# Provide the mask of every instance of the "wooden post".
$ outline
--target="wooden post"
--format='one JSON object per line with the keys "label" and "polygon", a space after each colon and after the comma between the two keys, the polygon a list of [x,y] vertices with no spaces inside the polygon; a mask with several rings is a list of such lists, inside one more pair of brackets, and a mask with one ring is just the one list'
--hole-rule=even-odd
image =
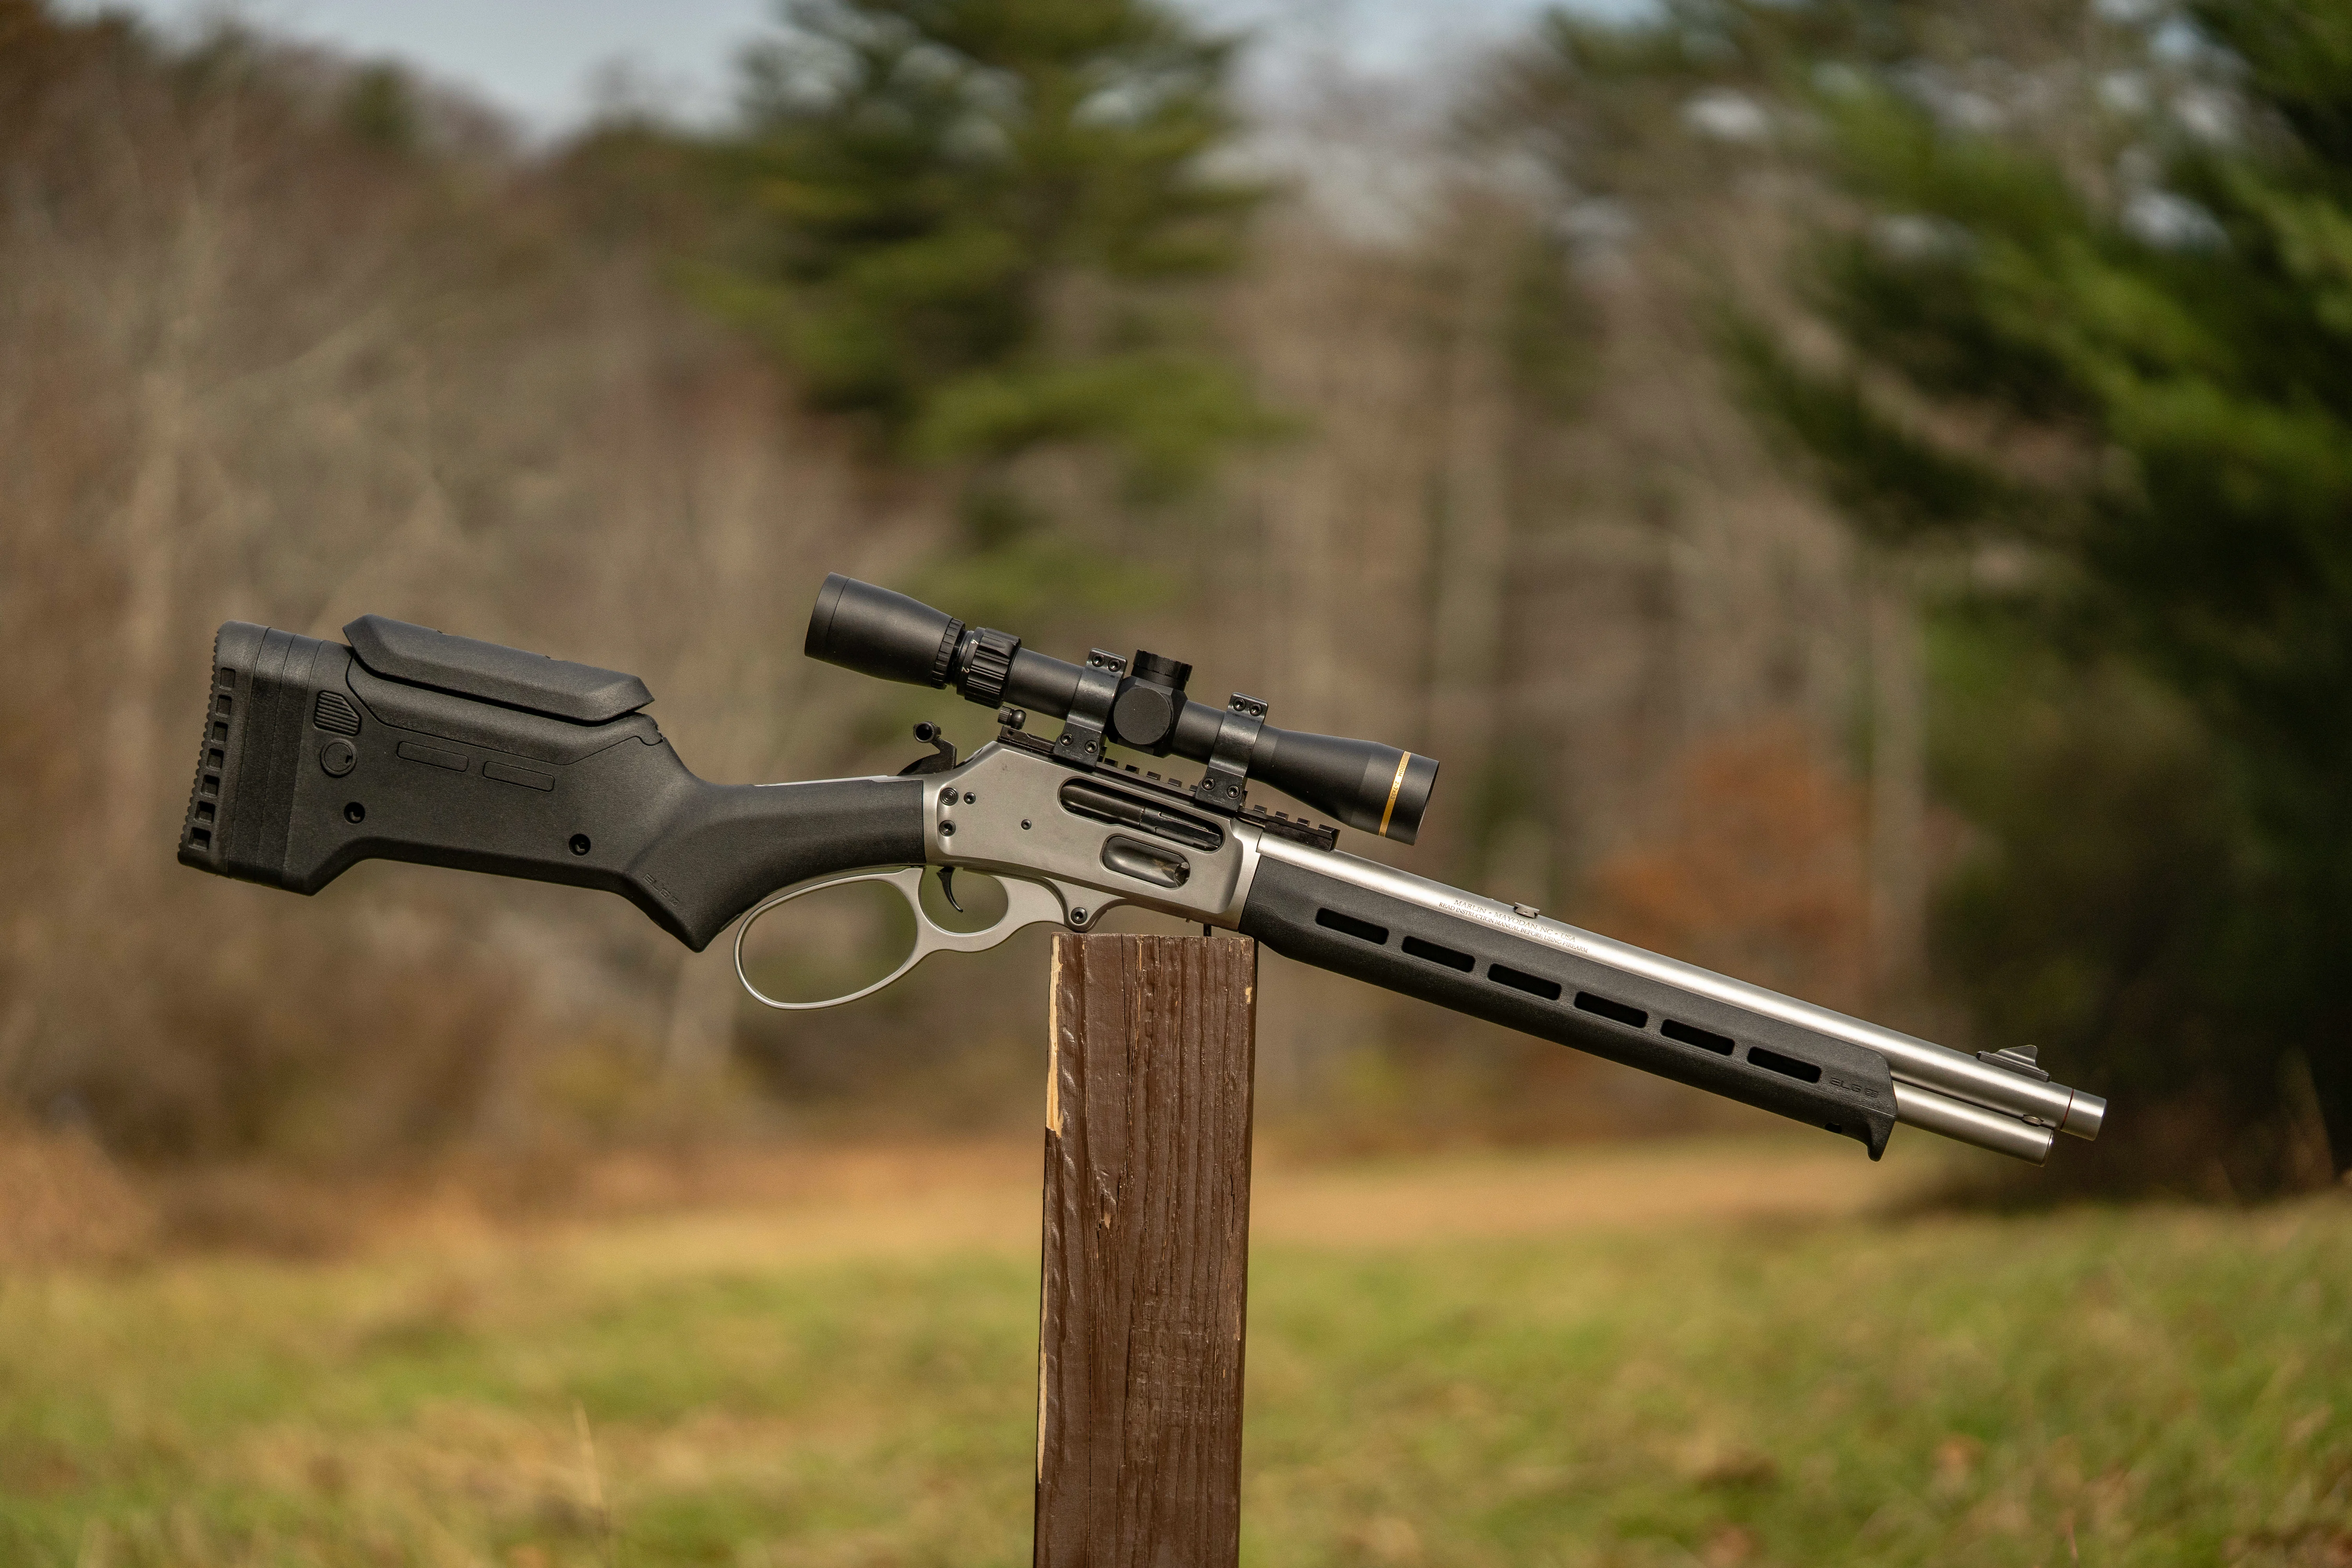
{"label": "wooden post", "polygon": [[1055,933],[1052,973],[1052,1058],[1047,1092],[1034,1564],[1054,1568],[1234,1568],[1238,1553],[1240,1449],[1254,1062],[1255,943],[1245,939]]}

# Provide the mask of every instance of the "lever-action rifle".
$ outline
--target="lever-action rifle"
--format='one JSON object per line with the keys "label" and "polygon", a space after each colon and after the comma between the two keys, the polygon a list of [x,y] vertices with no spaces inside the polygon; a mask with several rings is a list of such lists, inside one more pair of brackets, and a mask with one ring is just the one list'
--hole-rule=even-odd
{"label": "lever-action rifle", "polygon": [[[688,773],[643,710],[652,696],[638,679],[367,616],[344,627],[347,645],[232,621],[218,631],[203,748],[178,857],[197,868],[310,894],[364,858],[407,860],[617,891],[697,952],[746,912],[741,931],[777,904],[849,882],[887,881],[913,908],[916,944],[884,981],[830,1001],[772,1006],[829,1006],[879,990],[935,951],[981,951],[1038,921],[1086,931],[1121,903],[1244,932],[1281,954],[1710,1090],[1858,1140],[1877,1159],[1897,1121],[2040,1163],[2059,1131],[2095,1138],[2105,1102],[2052,1081],[2028,1047],[1969,1056],[1338,850],[1338,828],[1247,802],[1247,784],[1265,784],[1349,827],[1410,845],[1436,780],[1436,762],[1393,747],[1272,727],[1265,702],[1237,694],[1221,710],[1187,698],[1189,666],[1146,652],[1069,664],[887,591],[835,574],[821,589],[806,636],[807,655],[872,676],[940,689],[1000,711],[997,738],[965,760],[929,724],[916,730],[935,749],[898,775],[757,786],[712,785]],[[926,868],[936,868],[950,903],[959,868],[1002,879],[1008,909],[984,931],[957,933],[929,920],[919,897]],[[1201,764],[1192,784],[1113,760],[1111,747]],[[1062,721],[1052,740],[1026,729],[1033,712]]]}

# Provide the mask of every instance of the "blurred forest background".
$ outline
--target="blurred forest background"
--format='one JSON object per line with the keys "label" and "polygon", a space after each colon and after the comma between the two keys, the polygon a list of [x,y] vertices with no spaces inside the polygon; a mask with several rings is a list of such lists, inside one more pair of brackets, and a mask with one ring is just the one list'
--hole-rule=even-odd
{"label": "blurred forest background", "polygon": [[[2109,1134],[1997,1193],[2149,1192],[2243,1200],[2328,1180],[2327,1112],[2348,1100],[2352,751],[2352,15],[2331,4],[1676,4],[1614,26],[1555,15],[1431,99],[1326,72],[1276,104],[1237,94],[1238,40],[1153,0],[804,0],[745,62],[736,121],[691,132],[635,103],[549,147],[433,82],[224,26],[193,44],[0,1],[0,1088],[20,1139],[153,1178],[188,1234],[256,1225],[238,1184],[273,1172],[315,1189],[461,1165],[517,1202],[562,1186],[598,1151],[1034,1127],[1043,1047],[1040,932],[840,1013],[780,1019],[741,1001],[723,953],[689,956],[615,899],[372,864],[310,900],[198,877],[172,861],[214,626],[233,616],[327,637],[367,611],[640,674],[687,764],[726,783],[896,770],[920,717],[976,745],[987,714],[803,660],[803,621],[827,571],[879,580],[1061,653],[1149,646],[1193,661],[1199,690],[1267,696],[1276,722],[1407,745],[1445,768],[1412,868],[1969,1049],[2033,1042],[2057,1077],[2113,1097]],[[1744,1116],[1642,1077],[1276,961],[1264,978],[1262,1120],[1295,1143],[1355,1147],[1641,1135]]]}

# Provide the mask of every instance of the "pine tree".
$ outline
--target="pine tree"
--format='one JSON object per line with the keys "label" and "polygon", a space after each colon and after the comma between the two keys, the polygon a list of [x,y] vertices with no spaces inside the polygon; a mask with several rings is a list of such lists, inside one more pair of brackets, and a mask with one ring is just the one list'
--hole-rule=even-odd
{"label": "pine tree", "polygon": [[[1822,302],[1860,364],[1954,414],[1992,413],[2004,438],[1958,451],[1864,393],[1865,381],[1766,374],[1785,420],[1869,506],[1922,527],[1973,527],[2025,542],[2053,562],[2072,619],[2184,698],[2223,754],[2249,832],[2205,961],[2227,1005],[2203,1066],[2229,1077],[2240,1105],[2274,1114],[2279,1052],[2298,1052],[2317,1085],[2339,1168],[2352,1162],[2352,1001],[2342,986],[2352,927],[2352,7],[2326,0],[2203,4],[2167,18],[2141,58],[2110,78],[2105,136],[2114,154],[2085,176],[2051,148],[1951,122],[1915,98],[1865,87],[1833,106],[1837,170],[1876,222],[1827,247],[1817,274]],[[2003,458],[2035,430],[2067,436],[2091,459],[2053,479]]]}
{"label": "pine tree", "polygon": [[729,162],[750,218],[742,261],[711,289],[728,312],[761,331],[789,361],[816,407],[862,417],[896,456],[997,463],[1044,444],[1094,444],[1112,450],[1136,485],[1164,489],[1194,477],[1222,445],[1263,430],[1268,422],[1188,307],[1186,285],[1233,268],[1261,189],[1218,170],[1238,128],[1227,98],[1234,42],[1201,35],[1158,0],[794,0],[784,37],[753,56],[746,133],[731,145]]}
{"label": "pine tree", "polygon": [[1759,413],[1792,443],[1855,525],[1884,545],[2006,565],[1945,601],[1946,669],[1970,732],[1946,747],[1945,784],[1968,792],[1997,842],[1948,891],[1941,931],[1947,970],[1990,1026],[2041,1020],[2122,1090],[2117,1129],[2137,1122],[2143,1162],[2128,1179],[2200,1184],[2193,1164],[2219,1161],[2242,1188],[2293,1181],[2295,1062],[2309,1067],[2340,1168],[2352,1158],[2352,6],[2340,0],[2202,0],[2179,8],[1681,0],[1630,32],[1556,22],[1547,59],[1521,80],[1591,171],[1639,121],[1692,120],[1706,93],[1737,93],[1773,127],[1762,157],[1816,174],[1797,293],[1835,353],[1796,352],[1803,335],[1738,318],[1727,339]]}

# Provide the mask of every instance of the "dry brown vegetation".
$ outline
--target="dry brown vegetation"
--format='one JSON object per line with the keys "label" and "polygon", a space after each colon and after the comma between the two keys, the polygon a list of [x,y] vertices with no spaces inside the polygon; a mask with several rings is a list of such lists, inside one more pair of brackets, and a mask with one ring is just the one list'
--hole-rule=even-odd
{"label": "dry brown vegetation", "polygon": [[[922,974],[900,997],[813,1023],[742,1018],[723,956],[688,957],[615,900],[404,868],[364,866],[313,901],[197,878],[170,859],[211,628],[232,616],[326,636],[369,610],[643,674],[680,755],[704,776],[737,782],[897,766],[910,717],[939,716],[968,745],[982,718],[909,705],[799,658],[799,617],[824,572],[929,582],[959,535],[947,479],[879,468],[847,432],[801,415],[773,363],[706,320],[672,288],[657,250],[665,175],[622,154],[521,157],[464,107],[425,100],[408,133],[384,135],[344,67],[241,38],[170,55],[114,24],[59,24],[23,0],[0,0],[0,720],[16,741],[0,799],[0,1085],[32,1118],[152,1165],[264,1164],[351,1178],[466,1150],[557,1171],[588,1150],[736,1128],[1025,1124],[1039,1034],[1024,948]],[[1197,689],[1271,695],[1278,722],[1391,740],[1443,757],[1444,786],[1414,867],[1568,911],[1633,921],[1643,938],[1849,1005],[1904,1000],[1851,965],[1859,910],[1916,896],[1867,853],[1873,815],[1832,742],[1856,702],[1913,700],[1866,681],[1870,594],[1841,531],[1774,472],[1722,388],[1692,302],[1751,214],[1571,250],[1544,237],[1510,196],[1442,171],[1398,238],[1352,240],[1305,197],[1279,203],[1215,307],[1228,340],[1297,434],[1231,465],[1209,493],[1148,513],[1119,504],[1082,460],[1039,458],[1024,479],[1057,504],[1057,547],[1145,568],[1151,603],[1066,602],[1032,637],[1055,647],[1137,642],[1192,658]],[[1268,1110],[1355,1143],[1687,1125],[1694,1097],[1313,973],[1270,968],[1264,1017]]]}
{"label": "dry brown vegetation", "polygon": [[[1700,1146],[1521,1151],[1339,1167],[1270,1162],[1256,1184],[1243,1524],[1253,1559],[1271,1563],[1646,1564],[1981,1562],[2018,1568],[2067,1562],[2328,1564],[2352,1545],[2343,1281],[2352,1229],[2341,1203],[2305,1201],[2252,1215],[2159,1208],[1891,1224],[1867,1211],[1926,1147],[1900,1144],[1885,1168],[1791,1137]],[[1033,1147],[872,1165],[804,1156],[804,1184],[721,1212],[509,1230],[444,1219],[332,1264],[197,1256],[136,1268],[16,1271],[0,1287],[0,1558],[46,1568],[411,1563],[491,1565],[1012,1563],[1026,1560],[1035,1447],[1036,1194]]]}

